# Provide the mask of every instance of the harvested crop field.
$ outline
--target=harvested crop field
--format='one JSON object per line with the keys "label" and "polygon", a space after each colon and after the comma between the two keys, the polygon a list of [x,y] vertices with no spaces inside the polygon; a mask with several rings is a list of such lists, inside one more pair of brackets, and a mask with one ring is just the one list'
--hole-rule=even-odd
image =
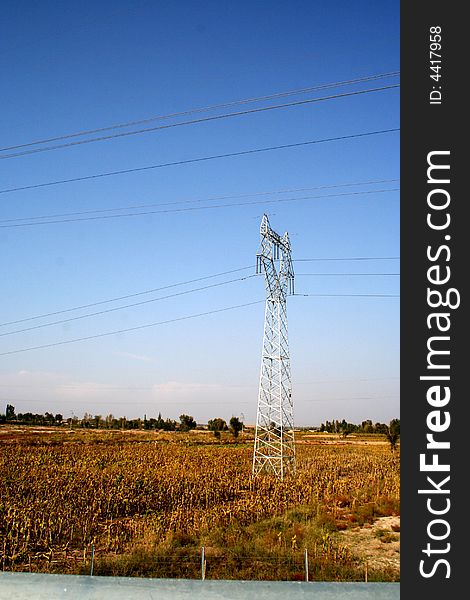
{"label": "harvested crop field", "polygon": [[0,561],[4,570],[79,573],[90,573],[92,554],[94,574],[200,578],[202,547],[204,551],[206,577],[225,579],[304,579],[307,560],[310,580],[399,581],[399,457],[381,437],[342,440],[334,436],[314,437],[301,434],[297,436],[297,476],[282,482],[267,476],[251,478],[252,440],[247,432],[235,441],[228,433],[217,439],[207,432],[174,433],[71,430],[63,428],[0,428]]}

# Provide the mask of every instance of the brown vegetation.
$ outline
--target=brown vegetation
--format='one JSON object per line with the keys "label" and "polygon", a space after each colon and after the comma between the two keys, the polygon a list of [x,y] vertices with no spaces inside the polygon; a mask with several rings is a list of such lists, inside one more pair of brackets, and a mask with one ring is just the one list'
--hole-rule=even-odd
{"label": "brown vegetation", "polygon": [[[304,548],[308,550],[310,580],[364,580],[364,562],[351,545],[343,542],[340,533],[372,523],[379,517],[399,514],[399,456],[386,444],[328,443],[299,435],[296,477],[282,483],[269,477],[251,478],[252,446],[245,433],[237,441],[227,433],[219,440],[209,433],[90,432],[0,429],[0,563],[3,569],[77,573],[89,573],[91,546],[95,549],[94,574],[170,577],[201,577],[201,546],[205,546],[206,577],[230,579],[304,579]],[[395,565],[375,566],[368,560],[368,580],[397,581],[400,575]]]}

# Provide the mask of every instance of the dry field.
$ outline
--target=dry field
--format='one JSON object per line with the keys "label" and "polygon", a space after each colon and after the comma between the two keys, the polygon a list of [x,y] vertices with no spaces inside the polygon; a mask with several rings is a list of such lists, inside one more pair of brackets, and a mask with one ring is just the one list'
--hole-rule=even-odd
{"label": "dry field", "polygon": [[169,577],[201,577],[201,547],[205,549],[207,578],[240,579],[304,579],[306,548],[310,580],[346,580],[399,581],[399,454],[391,452],[389,444],[376,436],[341,439],[333,435],[299,434],[297,446],[297,475],[282,483],[269,477],[251,478],[252,441],[246,433],[236,441],[227,433],[219,441],[207,432],[175,433],[96,431],[3,426],[0,430],[0,564],[4,570],[89,573],[94,552],[93,574]]}

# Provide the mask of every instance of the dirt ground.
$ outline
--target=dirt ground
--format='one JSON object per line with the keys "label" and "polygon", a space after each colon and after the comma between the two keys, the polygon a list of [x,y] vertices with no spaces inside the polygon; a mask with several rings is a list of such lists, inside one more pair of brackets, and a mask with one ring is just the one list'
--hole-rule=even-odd
{"label": "dirt ground", "polygon": [[338,538],[340,542],[350,550],[352,554],[366,564],[369,572],[373,571],[375,568],[380,569],[386,568],[394,571],[398,575],[400,571],[400,516],[388,516],[379,518],[372,525],[368,524],[359,527],[338,532]]}

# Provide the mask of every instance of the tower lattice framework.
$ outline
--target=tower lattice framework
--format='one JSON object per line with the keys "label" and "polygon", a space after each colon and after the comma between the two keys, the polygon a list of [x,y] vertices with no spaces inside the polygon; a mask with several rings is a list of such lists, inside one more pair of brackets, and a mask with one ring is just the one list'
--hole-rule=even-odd
{"label": "tower lattice framework", "polygon": [[[274,474],[282,480],[287,475],[295,472],[295,459],[293,405],[291,387],[291,380],[286,299],[288,294],[294,294],[294,275],[289,238],[287,231],[282,237],[271,228],[267,215],[263,215],[260,229],[261,239],[260,246],[257,256],[257,273],[265,273],[266,302],[260,380],[253,461],[253,476],[263,472]],[[275,263],[279,263],[278,271]]]}

